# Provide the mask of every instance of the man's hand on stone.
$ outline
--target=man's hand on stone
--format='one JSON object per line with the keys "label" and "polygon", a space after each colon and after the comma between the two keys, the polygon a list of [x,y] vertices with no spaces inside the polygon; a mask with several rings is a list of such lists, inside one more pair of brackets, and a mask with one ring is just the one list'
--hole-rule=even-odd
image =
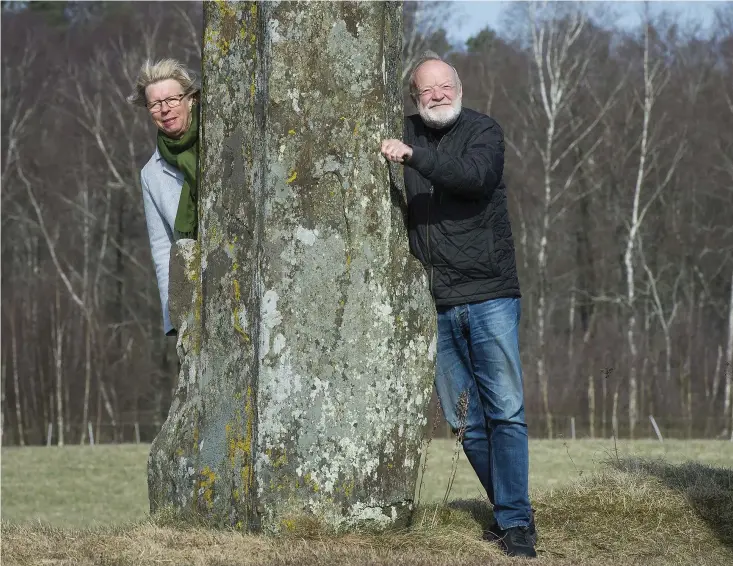
{"label": "man's hand on stone", "polygon": [[390,161],[398,163],[404,163],[404,161],[412,156],[412,148],[399,140],[393,139],[387,139],[382,142],[381,148],[381,152],[384,157]]}

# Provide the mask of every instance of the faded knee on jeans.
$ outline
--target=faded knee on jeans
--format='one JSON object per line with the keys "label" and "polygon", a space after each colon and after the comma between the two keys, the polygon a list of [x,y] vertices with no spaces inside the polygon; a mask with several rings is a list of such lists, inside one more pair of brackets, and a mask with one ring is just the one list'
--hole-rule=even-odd
{"label": "faded knee on jeans", "polygon": [[486,413],[486,420],[490,428],[495,428],[504,425],[520,425],[525,426],[525,411],[522,397],[515,399],[509,398],[504,400],[500,408],[487,408]]}

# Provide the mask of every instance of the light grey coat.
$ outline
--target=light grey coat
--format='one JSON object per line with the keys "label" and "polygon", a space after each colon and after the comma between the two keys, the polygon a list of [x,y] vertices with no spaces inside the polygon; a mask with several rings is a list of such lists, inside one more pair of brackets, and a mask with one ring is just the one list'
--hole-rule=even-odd
{"label": "light grey coat", "polygon": [[169,260],[171,247],[174,241],[174,224],[184,179],[183,173],[170,165],[163,159],[156,146],[154,154],[141,171],[141,182],[145,215],[152,255],[155,267],[162,309],[164,331],[168,336],[174,328],[171,323],[168,305]]}

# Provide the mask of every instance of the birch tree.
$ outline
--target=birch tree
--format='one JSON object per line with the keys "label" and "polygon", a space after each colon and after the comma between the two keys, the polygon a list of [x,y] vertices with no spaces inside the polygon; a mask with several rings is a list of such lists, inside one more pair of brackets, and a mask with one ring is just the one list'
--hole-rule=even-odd
{"label": "birch tree", "polygon": [[[629,433],[632,438],[639,418],[638,349],[637,342],[639,337],[636,304],[637,297],[636,278],[637,258],[642,225],[647,214],[656,200],[669,183],[685,150],[685,140],[683,135],[679,137],[677,149],[665,174],[655,187],[649,187],[648,177],[658,158],[656,144],[660,143],[654,127],[653,112],[656,104],[669,79],[669,75],[660,58],[655,58],[652,52],[651,38],[652,24],[647,16],[643,26],[643,57],[642,61],[643,87],[639,102],[642,112],[642,122],[638,142],[638,164],[631,197],[631,210],[627,225],[627,234],[623,260],[625,271],[627,320],[626,333],[629,356],[628,367],[628,411]],[[643,201],[643,195],[647,187],[653,189],[653,193]]]}
{"label": "birch tree", "polygon": [[[534,144],[543,166],[543,183],[536,253],[537,279],[537,304],[535,312],[536,334],[536,371],[545,418],[548,438],[554,434],[549,395],[549,377],[546,364],[549,281],[548,267],[550,250],[549,243],[550,231],[554,221],[565,213],[567,205],[572,199],[568,194],[574,189],[579,170],[593,154],[600,140],[591,139],[598,123],[613,103],[617,90],[609,94],[594,115],[573,121],[569,120],[568,109],[584,86],[587,70],[593,59],[594,39],[592,35],[581,48],[580,40],[588,24],[587,15],[581,9],[572,10],[561,19],[555,14],[541,14],[537,3],[529,3],[529,14],[533,80],[530,95],[531,104],[529,108],[537,125],[543,124],[542,134]],[[584,143],[589,146],[579,160],[574,151],[579,145]],[[577,157],[571,167],[564,167],[571,156]]]}

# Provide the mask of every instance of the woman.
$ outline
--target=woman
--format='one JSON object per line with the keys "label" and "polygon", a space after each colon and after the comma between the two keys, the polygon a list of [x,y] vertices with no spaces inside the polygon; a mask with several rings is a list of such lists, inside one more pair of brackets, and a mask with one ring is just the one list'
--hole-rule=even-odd
{"label": "woman", "polygon": [[164,59],[157,62],[145,61],[139,73],[133,94],[128,97],[129,103],[146,107],[157,130],[156,148],[151,158],[143,168],[141,174],[144,208],[152,255],[154,261],[163,314],[164,332],[170,336],[177,334],[171,323],[168,307],[168,295],[169,261],[171,245],[178,238],[197,238],[198,145],[198,124],[199,120],[198,101],[200,90],[193,73],[175,59]]}

